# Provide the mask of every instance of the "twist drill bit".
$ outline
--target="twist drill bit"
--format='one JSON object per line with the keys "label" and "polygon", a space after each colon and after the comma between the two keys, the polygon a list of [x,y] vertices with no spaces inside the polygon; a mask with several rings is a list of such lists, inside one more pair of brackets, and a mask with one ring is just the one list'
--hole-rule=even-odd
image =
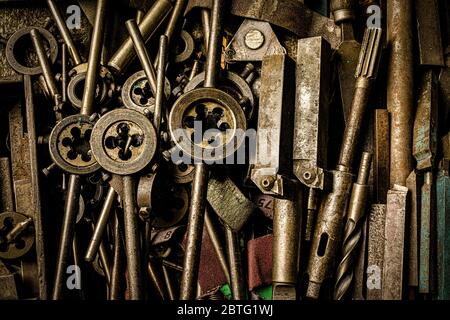
{"label": "twist drill bit", "polygon": [[332,191],[322,201],[317,220],[307,271],[309,278],[306,297],[318,299],[322,282],[331,276],[332,266],[341,236],[344,214],[349,196],[352,180],[351,168],[357,143],[365,108],[369,95],[371,83],[376,76],[380,54],[380,43],[382,30],[378,28],[367,28],[365,32],[357,69],[355,89],[349,118],[344,133],[337,169],[333,171],[333,184]]}
{"label": "twist drill bit", "polygon": [[344,232],[343,249],[342,258],[337,270],[336,282],[334,290],[334,298],[337,300],[342,300],[350,287],[352,283],[354,271],[353,269],[355,264],[358,247],[361,238],[362,228],[364,221],[366,201],[369,188],[367,184],[371,161],[372,157],[372,153],[364,152],[362,156],[361,162],[358,175],[357,182],[353,184],[352,192],[348,210],[346,223]]}

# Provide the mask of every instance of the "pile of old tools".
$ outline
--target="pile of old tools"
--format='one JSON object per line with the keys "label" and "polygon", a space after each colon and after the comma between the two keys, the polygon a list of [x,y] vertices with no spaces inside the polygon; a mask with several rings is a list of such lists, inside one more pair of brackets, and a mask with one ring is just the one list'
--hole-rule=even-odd
{"label": "pile of old tools", "polygon": [[161,0],[117,1],[99,0],[65,1],[48,0],[31,2],[9,1],[0,2],[0,88],[2,102],[0,106],[0,299],[294,300],[315,299],[450,299],[450,6],[446,0],[351,0],[311,1],[289,0]]}

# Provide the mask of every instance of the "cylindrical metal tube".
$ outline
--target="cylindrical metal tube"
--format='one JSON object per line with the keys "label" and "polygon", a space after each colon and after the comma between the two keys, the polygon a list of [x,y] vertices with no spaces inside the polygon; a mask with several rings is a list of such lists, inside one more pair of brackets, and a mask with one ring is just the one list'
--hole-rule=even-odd
{"label": "cylindrical metal tube", "polygon": [[387,21],[388,31],[387,35],[388,45],[390,49],[388,70],[387,89],[387,108],[390,114],[391,124],[390,137],[390,183],[391,187],[395,184],[405,186],[407,177],[413,169],[412,148],[412,141],[413,119],[414,115],[413,108],[413,79],[414,75],[413,68],[413,34],[412,30],[413,12],[414,1],[410,0],[393,0],[387,2]]}
{"label": "cylindrical metal tube", "polygon": [[272,272],[273,290],[273,300],[296,300],[296,287],[298,271],[301,215],[300,215],[298,203],[292,199],[283,199],[275,198],[274,203],[273,234],[273,268]]}
{"label": "cylindrical metal tube", "polygon": [[123,200],[125,229],[125,245],[127,261],[127,267],[129,284],[130,300],[139,300],[144,298],[143,289],[143,283],[144,283],[142,275],[140,249],[140,243],[138,223],[138,218],[136,210],[136,200],[134,187],[135,187],[133,176],[123,176]]}
{"label": "cylindrical metal tube", "polygon": [[166,35],[161,35],[160,39],[158,55],[158,61],[159,61],[157,69],[157,81],[154,112],[154,120],[153,120],[156,132],[156,136],[159,137],[160,135],[160,128],[163,111],[165,96],[165,74],[166,60],[168,45],[168,39]]}
{"label": "cylindrical metal tube", "polygon": [[195,171],[192,194],[189,213],[189,220],[187,228],[187,237],[180,291],[180,300],[190,300],[195,298],[198,276],[202,238],[202,234],[204,221],[204,216],[208,177],[208,167],[203,163],[195,164]]}
{"label": "cylindrical metal tube", "polygon": [[98,251],[99,256],[107,283],[108,287],[110,285],[111,277],[111,272],[109,260],[107,250],[104,242],[101,242],[99,246]]}
{"label": "cylindrical metal tube", "polygon": [[110,292],[109,300],[118,300],[122,298],[122,289],[123,259],[122,254],[123,246],[123,242],[120,224],[117,214],[115,212],[114,221],[114,248],[112,269],[111,273]]}
{"label": "cylindrical metal tube", "polygon": [[53,0],[47,0],[48,6],[55,21],[59,31],[69,51],[69,53],[72,58],[75,65],[78,65],[82,63],[82,61],[77,49],[73,41],[69,31],[67,27],[66,22]]}
{"label": "cylindrical metal tube", "polygon": [[162,284],[158,275],[155,268],[155,265],[154,265],[152,260],[149,260],[147,265],[149,277],[154,287],[160,296],[161,300],[165,300],[165,295],[164,293]]}
{"label": "cylindrical metal tube", "polygon": [[162,268],[165,281],[170,301],[171,300],[175,300],[175,295],[172,283],[171,278],[166,266],[162,264]]}
{"label": "cylindrical metal tube", "polygon": [[62,102],[66,103],[67,101],[67,96],[68,76],[68,69],[67,71],[68,63],[67,50],[67,46],[64,42],[64,44],[62,44],[62,54],[61,58],[62,68],[61,75],[62,73],[61,79],[62,87],[61,94]]}
{"label": "cylindrical metal tube", "polygon": [[140,24],[141,23],[143,18],[145,14],[145,12],[141,10],[138,9],[136,12],[136,14],[135,19],[138,24]]}
{"label": "cylindrical metal tube", "polygon": [[85,255],[85,260],[89,262],[93,261],[100,245],[105,230],[107,225],[112,206],[116,197],[116,191],[111,187],[109,187],[108,191],[96,225]]}
{"label": "cylindrical metal tube", "polygon": [[225,226],[226,232],[227,250],[230,270],[231,286],[233,298],[235,300],[241,300],[245,299],[245,291],[243,279],[243,275],[241,258],[241,254],[239,246],[239,241],[238,234],[232,230],[229,226]]}
{"label": "cylindrical metal tube", "polygon": [[155,69],[152,63],[146,48],[145,46],[145,42],[140,32],[137,24],[135,20],[131,19],[126,22],[126,27],[131,39],[138,57],[146,75],[149,82],[150,88],[154,96],[156,96],[157,88],[157,78]]}
{"label": "cylindrical metal tube", "polygon": [[[144,39],[144,43],[148,41],[172,9],[172,5],[170,0],[157,0],[154,4],[148,11],[139,25],[139,29],[143,39]],[[134,59],[135,55],[132,39],[129,37],[114,54],[108,63],[109,66],[119,73],[123,73],[124,70],[128,65]]]}
{"label": "cylindrical metal tube", "polygon": [[215,228],[208,209],[206,209],[205,214],[205,224],[207,232],[211,241],[220,263],[222,269],[229,284],[231,282],[229,269],[228,268],[228,263],[224,253],[224,248],[220,240],[217,232]]}
{"label": "cylindrical metal tube", "polygon": [[58,90],[54,76],[52,72],[49,60],[48,60],[39,30],[35,29],[31,29],[30,34],[38,59],[42,69],[46,84],[52,99],[58,94]]}
{"label": "cylindrical metal tube", "polygon": [[58,300],[62,298],[63,289],[65,286],[64,276],[66,273],[66,269],[69,262],[70,252],[72,248],[72,243],[79,203],[79,197],[81,185],[80,176],[71,174],[69,179],[67,196],[65,204],[65,209],[62,228],[56,267],[54,289],[53,287],[52,298],[54,300]]}
{"label": "cylindrical metal tube", "polygon": [[204,44],[205,48],[205,52],[208,52],[209,43],[209,39],[211,30],[210,11],[208,9],[204,8],[201,11],[202,24],[203,32]]}
{"label": "cylindrical metal tube", "polygon": [[[72,243],[73,260],[73,264],[77,266],[80,266],[80,251],[78,243],[77,235],[78,234],[74,233]],[[85,290],[84,284],[85,282],[85,278],[83,278],[80,274],[81,279],[80,280],[81,287],[79,291],[79,296],[81,300],[85,300],[85,294],[84,290]]]}
{"label": "cylindrical metal tube", "polygon": [[355,2],[355,0],[331,0],[330,7],[330,8],[333,13],[335,22],[339,23],[350,20],[354,20],[355,16],[353,9]]}
{"label": "cylindrical metal tube", "polygon": [[339,165],[344,167],[350,170],[352,166],[358,139],[364,114],[364,113],[369,96],[370,88],[370,80],[366,78],[361,77],[356,80],[355,86],[355,90],[347,124],[344,131],[339,160]]}
{"label": "cylindrical metal tube", "polygon": [[84,115],[90,115],[93,113],[95,96],[97,84],[97,77],[103,44],[104,33],[107,9],[107,0],[98,0],[97,2],[95,22],[93,28],[89,53],[88,64],[84,86],[82,103],[80,113]]}
{"label": "cylindrical metal tube", "polygon": [[185,10],[188,1],[186,0],[176,0],[174,7],[165,31],[164,34],[168,39],[167,40],[169,44],[171,40],[180,17],[182,16]]}
{"label": "cylindrical metal tube", "polygon": [[224,6],[224,0],[214,0],[211,13],[211,18],[210,35],[208,44],[208,48],[206,62],[204,87],[209,88],[214,88],[216,85],[216,80],[218,75],[219,61],[221,55],[222,45],[221,25],[222,21]]}

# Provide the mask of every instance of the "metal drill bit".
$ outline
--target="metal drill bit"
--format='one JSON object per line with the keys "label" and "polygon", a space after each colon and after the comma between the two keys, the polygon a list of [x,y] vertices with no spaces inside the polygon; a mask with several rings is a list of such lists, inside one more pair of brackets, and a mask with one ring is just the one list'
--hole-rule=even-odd
{"label": "metal drill bit", "polygon": [[367,101],[369,97],[371,82],[376,76],[380,53],[381,28],[367,28],[365,32],[358,65],[355,75],[357,77],[352,105],[348,123],[345,128],[337,169],[333,172],[333,190],[323,199],[317,220],[307,271],[309,275],[309,282],[306,295],[311,298],[318,299],[322,282],[331,276],[332,267],[341,236],[344,216],[352,181],[351,169]]}
{"label": "metal drill bit", "polygon": [[342,252],[342,258],[337,270],[336,282],[334,292],[334,298],[337,300],[342,300],[349,289],[353,279],[353,268],[355,263],[358,246],[360,242],[365,213],[367,196],[369,189],[369,185],[367,185],[368,177],[370,169],[372,154],[365,151],[362,156],[361,162],[358,175],[357,182],[353,184],[352,194],[350,199],[343,239]]}

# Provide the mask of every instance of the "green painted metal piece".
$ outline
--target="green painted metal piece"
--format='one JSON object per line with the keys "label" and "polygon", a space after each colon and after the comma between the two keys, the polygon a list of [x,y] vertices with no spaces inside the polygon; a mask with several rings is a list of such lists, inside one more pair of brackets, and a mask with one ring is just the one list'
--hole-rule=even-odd
{"label": "green painted metal piece", "polygon": [[220,289],[220,290],[227,300],[232,300],[232,294],[231,289],[229,285],[230,284],[224,284]]}
{"label": "green painted metal piece", "polygon": [[257,289],[256,290],[256,294],[264,300],[272,300],[272,285],[268,285],[270,286],[261,287]]}

